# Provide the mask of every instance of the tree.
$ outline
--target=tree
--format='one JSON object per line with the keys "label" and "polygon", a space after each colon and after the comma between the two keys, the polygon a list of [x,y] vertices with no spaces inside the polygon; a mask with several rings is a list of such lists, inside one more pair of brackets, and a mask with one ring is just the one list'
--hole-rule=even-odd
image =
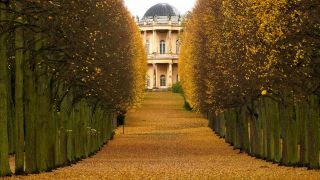
{"label": "tree", "polygon": [[[11,175],[11,173],[9,165],[8,155],[9,151],[7,126],[9,114],[8,115],[9,100],[8,93],[10,86],[8,79],[9,79],[8,74],[9,73],[8,69],[9,65],[8,64],[7,47],[8,33],[6,33],[6,31],[5,27],[2,22],[1,24],[0,45],[0,65],[1,63],[0,70],[0,136],[1,134],[0,143],[0,176],[7,176]],[[7,17],[6,7],[7,9],[6,4],[5,4],[1,2],[0,5],[0,21],[7,20],[8,16]]]}

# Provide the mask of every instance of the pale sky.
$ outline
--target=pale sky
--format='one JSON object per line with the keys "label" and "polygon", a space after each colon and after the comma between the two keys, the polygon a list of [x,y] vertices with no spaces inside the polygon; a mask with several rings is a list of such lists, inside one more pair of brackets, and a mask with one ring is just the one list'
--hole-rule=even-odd
{"label": "pale sky", "polygon": [[190,12],[195,4],[196,0],[124,0],[125,3],[128,8],[134,17],[138,15],[141,19],[142,18],[145,12],[152,6],[159,3],[168,3],[173,6],[177,8],[181,14],[183,14],[188,11],[190,10]]}

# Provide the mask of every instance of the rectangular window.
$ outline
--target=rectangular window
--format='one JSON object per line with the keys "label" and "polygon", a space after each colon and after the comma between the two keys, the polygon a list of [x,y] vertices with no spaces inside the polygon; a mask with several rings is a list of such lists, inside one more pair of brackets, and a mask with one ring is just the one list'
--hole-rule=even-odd
{"label": "rectangular window", "polygon": [[162,40],[160,42],[160,54],[165,54],[165,42],[166,41]]}

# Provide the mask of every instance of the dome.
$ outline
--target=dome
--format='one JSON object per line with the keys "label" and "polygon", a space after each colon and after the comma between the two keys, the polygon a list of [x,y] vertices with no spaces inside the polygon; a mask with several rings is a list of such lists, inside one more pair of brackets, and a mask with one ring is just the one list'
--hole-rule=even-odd
{"label": "dome", "polygon": [[146,13],[145,13],[143,18],[151,17],[156,16],[179,16],[180,14],[178,10],[174,7],[166,3],[160,3],[158,4],[157,4],[148,9]]}

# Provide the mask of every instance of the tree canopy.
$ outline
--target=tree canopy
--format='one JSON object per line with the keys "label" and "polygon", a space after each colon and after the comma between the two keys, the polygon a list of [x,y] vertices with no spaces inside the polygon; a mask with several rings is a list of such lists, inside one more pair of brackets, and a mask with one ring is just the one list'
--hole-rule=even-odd
{"label": "tree canopy", "polygon": [[95,152],[112,136],[113,130],[112,121],[118,112],[123,112],[140,101],[143,95],[146,69],[146,56],[138,28],[135,22],[121,0],[49,0],[6,0],[0,2],[0,67],[0,130],[1,134],[0,143],[0,177],[11,173],[8,167],[8,153],[15,154],[16,164],[16,174],[47,171],[59,166],[74,162]]}
{"label": "tree canopy", "polygon": [[315,93],[319,95],[320,76],[319,69],[319,53],[320,43],[319,38],[320,26],[318,15],[320,11],[319,2],[312,0],[276,1],[272,0],[262,1],[255,0],[245,1],[221,0],[200,0],[187,20],[185,32],[182,42],[180,66],[182,84],[188,100],[196,110],[203,111],[229,107],[235,107],[263,95],[271,95],[278,98],[282,98],[287,94],[293,91],[296,96],[306,96]]}

